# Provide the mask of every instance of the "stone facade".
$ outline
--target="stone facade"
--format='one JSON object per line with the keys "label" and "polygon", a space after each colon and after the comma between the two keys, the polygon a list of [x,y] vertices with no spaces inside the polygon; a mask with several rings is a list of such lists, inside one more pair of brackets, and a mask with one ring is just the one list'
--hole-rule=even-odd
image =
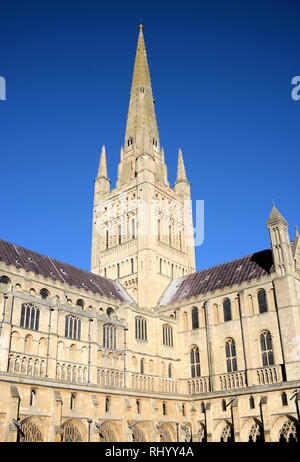
{"label": "stone facade", "polygon": [[[177,179],[173,188],[169,186],[163,150],[160,145],[142,28],[140,27],[124,144],[122,148],[116,187],[111,190],[107,172],[106,148],[102,149],[98,174],[95,183],[91,273],[87,272],[4,241],[0,241],[0,441],[209,441],[290,441],[299,439],[300,359],[300,256],[298,231],[293,242],[289,238],[287,222],[274,206],[267,222],[272,248],[196,273],[189,188],[181,150],[179,150]],[[152,211],[145,216],[145,205]]]}

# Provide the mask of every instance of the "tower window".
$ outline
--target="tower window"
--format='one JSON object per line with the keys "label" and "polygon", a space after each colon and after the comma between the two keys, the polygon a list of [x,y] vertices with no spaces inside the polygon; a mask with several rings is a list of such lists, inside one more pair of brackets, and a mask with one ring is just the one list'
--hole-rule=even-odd
{"label": "tower window", "polygon": [[162,405],[163,415],[167,415],[167,407],[165,402],[163,402]]}
{"label": "tower window", "polygon": [[229,299],[227,298],[226,298],[223,303],[223,307],[224,319],[225,322],[230,321],[232,319],[231,314],[231,304]]}
{"label": "tower window", "polygon": [[264,289],[260,289],[257,294],[259,309],[259,313],[263,313],[268,311],[267,304],[266,293]]}
{"label": "tower window", "polygon": [[200,377],[200,355],[199,350],[197,346],[193,346],[190,351],[191,367],[191,376],[194,377]]}
{"label": "tower window", "polygon": [[266,331],[265,331],[261,334],[260,339],[263,366],[275,365],[274,364],[274,360],[272,344],[272,340],[270,332]]}
{"label": "tower window", "polygon": [[132,219],[132,239],[135,239],[136,235],[135,234],[135,221],[136,220]]}
{"label": "tower window", "polygon": [[110,248],[109,247],[109,232],[107,229],[106,234],[106,249]]}
{"label": "tower window", "polygon": [[199,319],[198,308],[194,307],[192,310],[192,329],[198,329],[199,327]]}
{"label": "tower window", "polygon": [[117,267],[117,277],[119,280],[120,276],[120,265],[118,262]]}
{"label": "tower window", "polygon": [[143,374],[144,374],[145,367],[144,366],[144,359],[141,359],[140,364],[140,373]]}
{"label": "tower window", "polygon": [[235,343],[233,339],[228,339],[226,342],[225,346],[226,358],[227,372],[230,372],[237,371],[237,365],[236,352]]}
{"label": "tower window", "polygon": [[110,397],[106,397],[105,402],[105,412],[109,412],[110,408]]}
{"label": "tower window", "polygon": [[133,139],[134,138],[130,137],[127,142],[127,146],[130,147],[132,144],[133,146]]}
{"label": "tower window", "polygon": [[131,272],[133,275],[134,271],[134,260],[135,259],[131,258]]}
{"label": "tower window", "polygon": [[139,415],[141,413],[141,409],[140,400],[136,400],[137,412]]}
{"label": "tower window", "polygon": [[140,93],[145,93],[145,91],[144,87],[140,87]]}
{"label": "tower window", "polygon": [[249,403],[250,409],[254,409],[255,407],[255,402],[253,396],[250,396],[249,401]]}

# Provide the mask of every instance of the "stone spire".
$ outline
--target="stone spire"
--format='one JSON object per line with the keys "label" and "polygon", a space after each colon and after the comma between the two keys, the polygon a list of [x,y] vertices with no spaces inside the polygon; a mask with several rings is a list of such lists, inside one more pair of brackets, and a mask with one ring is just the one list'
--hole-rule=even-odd
{"label": "stone spire", "polygon": [[266,224],[269,226],[279,222],[282,222],[286,224],[287,226],[287,223],[283,216],[280,213],[275,206],[274,202],[273,204],[273,208],[272,209],[269,217]]}
{"label": "stone spire", "polygon": [[177,178],[176,182],[183,181],[187,181],[186,173],[181,149],[179,149],[178,156],[178,161],[177,174]]}
{"label": "stone spire", "polygon": [[102,148],[101,153],[99,166],[97,178],[103,177],[108,178],[107,175],[107,169],[106,154],[105,145],[103,145]]}
{"label": "stone spire", "polygon": [[153,146],[155,146],[154,152],[160,157],[159,137],[154,106],[154,100],[152,92],[150,76],[143,33],[143,26],[140,25],[133,75],[130,98],[125,136],[124,149],[125,154],[135,148],[135,153],[144,152],[152,153]]}

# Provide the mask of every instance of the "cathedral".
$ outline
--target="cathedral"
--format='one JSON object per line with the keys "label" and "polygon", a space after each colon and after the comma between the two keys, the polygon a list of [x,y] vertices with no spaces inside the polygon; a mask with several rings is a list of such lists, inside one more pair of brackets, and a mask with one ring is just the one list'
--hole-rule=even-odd
{"label": "cathedral", "polygon": [[116,185],[112,187],[108,177],[106,149],[102,148],[97,176],[95,180],[92,222],[91,272],[86,271],[0,239],[0,442],[292,442],[299,441],[300,359],[300,240],[298,232],[290,241],[287,222],[274,205],[266,222],[270,238],[270,247],[225,263],[196,272],[191,197],[182,151],[178,150],[177,178],[173,188],[168,182],[164,151],[160,144],[142,25],[140,24],[124,142],[121,148]]}

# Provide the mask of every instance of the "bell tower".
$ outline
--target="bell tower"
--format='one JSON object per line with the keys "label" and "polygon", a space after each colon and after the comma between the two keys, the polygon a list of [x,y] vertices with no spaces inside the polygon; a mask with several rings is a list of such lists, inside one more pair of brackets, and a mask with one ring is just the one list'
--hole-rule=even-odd
{"label": "bell tower", "polygon": [[102,151],[98,175],[95,181],[91,271],[108,278],[117,279],[141,307],[154,309],[161,295],[171,280],[195,271],[195,261],[190,186],[187,178],[181,149],[179,149],[177,179],[172,189],[169,185],[163,147],[161,148],[155,112],[154,103],[142,25],[140,24],[130,97],[124,143],[121,150],[116,187],[111,190],[106,168],[106,153],[104,147]]}

